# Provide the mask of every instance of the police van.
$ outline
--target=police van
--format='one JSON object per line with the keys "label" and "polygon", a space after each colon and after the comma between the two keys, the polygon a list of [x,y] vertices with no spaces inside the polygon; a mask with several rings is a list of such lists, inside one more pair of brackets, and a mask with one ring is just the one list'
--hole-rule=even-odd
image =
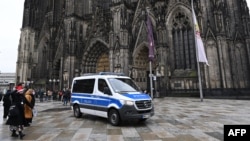
{"label": "police van", "polygon": [[154,115],[154,110],[153,103],[151,97],[147,94],[143,93],[130,77],[128,77],[120,73],[101,72],[97,74],[86,74],[82,76],[74,78],[72,82],[71,93],[71,102],[70,104],[74,114],[74,116],[78,118],[85,114],[93,115],[102,117],[107,118],[110,123],[115,126],[119,125],[124,120],[136,119],[141,121],[145,121],[149,118]]}

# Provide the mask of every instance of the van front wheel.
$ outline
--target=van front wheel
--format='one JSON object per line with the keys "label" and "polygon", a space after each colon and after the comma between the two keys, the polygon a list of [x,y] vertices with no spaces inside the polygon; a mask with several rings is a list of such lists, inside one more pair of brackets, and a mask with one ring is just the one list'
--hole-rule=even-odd
{"label": "van front wheel", "polygon": [[80,118],[82,116],[82,112],[81,114],[80,109],[78,105],[74,105],[73,109],[74,111],[74,115],[76,118]]}
{"label": "van front wheel", "polygon": [[114,126],[116,126],[120,124],[120,117],[118,111],[114,109],[112,109],[109,111],[109,115],[108,118],[110,123]]}

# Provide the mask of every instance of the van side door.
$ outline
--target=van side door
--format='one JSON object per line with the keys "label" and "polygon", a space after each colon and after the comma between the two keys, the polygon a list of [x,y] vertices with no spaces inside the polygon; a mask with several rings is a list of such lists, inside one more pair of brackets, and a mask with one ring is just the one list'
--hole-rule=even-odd
{"label": "van side door", "polygon": [[95,79],[94,78],[92,79],[85,79],[75,80],[73,85],[71,99],[72,102],[79,102],[79,106],[81,110],[81,112],[89,114],[95,114],[95,99],[93,94],[94,90],[95,83]]}
{"label": "van side door", "polygon": [[109,90],[109,86],[107,84],[106,80],[101,78],[100,77],[97,81],[98,87],[97,85],[97,89],[95,93],[96,99],[96,115],[102,116],[103,117],[107,117],[108,106],[109,106],[112,96],[109,94],[104,94],[104,90],[106,87],[106,89],[108,88]]}

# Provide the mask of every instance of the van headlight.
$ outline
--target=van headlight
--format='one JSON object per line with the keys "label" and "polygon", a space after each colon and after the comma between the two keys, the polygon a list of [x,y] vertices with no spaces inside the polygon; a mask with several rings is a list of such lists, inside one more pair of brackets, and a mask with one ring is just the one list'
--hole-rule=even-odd
{"label": "van headlight", "polygon": [[129,100],[121,100],[121,104],[122,103],[125,105],[129,105],[130,106],[134,105],[134,102]]}

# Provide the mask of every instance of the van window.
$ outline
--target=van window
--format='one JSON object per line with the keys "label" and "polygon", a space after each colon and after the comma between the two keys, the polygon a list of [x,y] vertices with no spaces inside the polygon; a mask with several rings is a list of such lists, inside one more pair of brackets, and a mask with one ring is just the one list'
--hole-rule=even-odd
{"label": "van window", "polygon": [[133,92],[140,91],[139,87],[137,87],[135,83],[130,79],[118,78],[109,78],[108,80],[110,83],[115,92],[123,93],[124,92]]}
{"label": "van window", "polygon": [[102,92],[104,92],[104,87],[108,87],[108,86],[105,80],[103,79],[98,79],[98,90]]}
{"label": "van window", "polygon": [[75,80],[73,84],[72,92],[77,93],[87,93],[92,94],[94,89],[95,79],[84,79],[82,80]]}

